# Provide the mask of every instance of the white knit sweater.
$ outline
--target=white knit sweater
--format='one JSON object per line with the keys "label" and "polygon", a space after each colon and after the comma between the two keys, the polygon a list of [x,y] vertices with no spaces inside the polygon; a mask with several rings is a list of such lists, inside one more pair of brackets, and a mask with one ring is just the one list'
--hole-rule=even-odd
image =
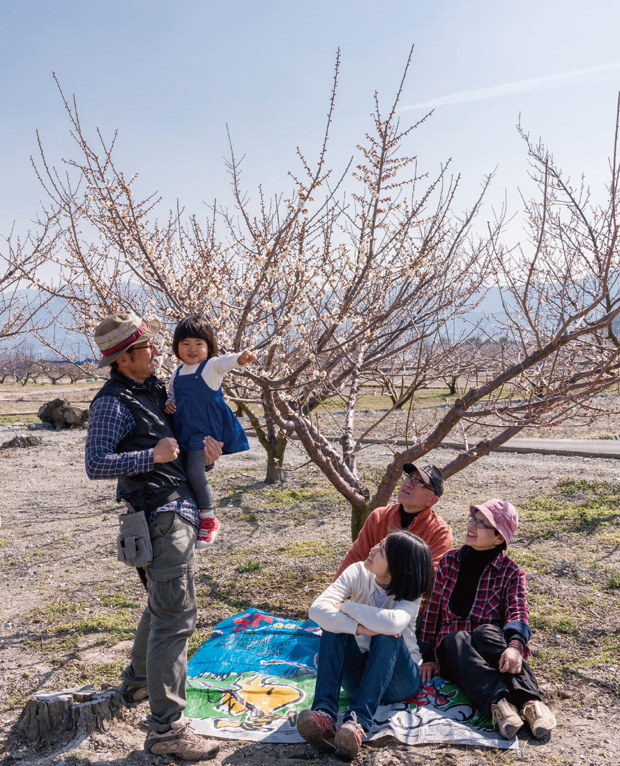
{"label": "white knit sweater", "polygon": [[[421,601],[421,597],[413,601],[396,601],[390,594],[381,609],[375,606],[375,575],[367,570],[362,562],[356,562],[347,568],[315,601],[310,608],[309,617],[325,630],[335,633],[347,633],[355,635],[358,623],[379,634],[393,635],[402,634],[414,662],[420,663],[421,657],[416,638],[415,629],[416,619]],[[371,637],[356,634],[356,640],[362,651],[368,651]],[[334,605],[342,602],[341,610],[336,609]]]}

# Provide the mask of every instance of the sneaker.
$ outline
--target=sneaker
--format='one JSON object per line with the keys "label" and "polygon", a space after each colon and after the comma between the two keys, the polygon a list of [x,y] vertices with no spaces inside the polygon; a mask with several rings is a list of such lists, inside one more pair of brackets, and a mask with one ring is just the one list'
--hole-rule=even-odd
{"label": "sneaker", "polygon": [[337,755],[349,760],[351,760],[356,757],[360,750],[364,735],[364,728],[358,723],[356,718],[345,722],[338,730],[335,737],[334,742],[337,748]]}
{"label": "sneaker", "polygon": [[197,539],[195,545],[196,549],[203,549],[213,543],[219,532],[220,526],[219,520],[216,517],[200,518],[200,526]]}
{"label": "sneaker", "polygon": [[145,686],[140,687],[128,685],[127,681],[123,680],[119,690],[119,692],[126,704],[135,704],[148,698],[149,696],[148,688]]}
{"label": "sneaker", "polygon": [[147,753],[155,755],[172,755],[186,761],[197,761],[210,759],[216,756],[220,748],[219,743],[204,738],[192,729],[183,713],[180,718],[172,724],[171,729],[162,733],[151,730],[146,738],[144,748]]}
{"label": "sneaker", "polygon": [[551,710],[540,700],[530,700],[522,707],[522,714],[528,723],[534,737],[541,738],[550,732],[557,724],[555,716]]}
{"label": "sneaker", "polygon": [[333,742],[336,732],[335,722],[329,714],[323,711],[315,711],[307,709],[300,712],[297,718],[297,731],[301,737],[318,751],[324,753],[332,753],[336,750]]}
{"label": "sneaker", "polygon": [[492,720],[493,724],[498,726],[501,736],[505,739],[512,739],[524,724],[515,706],[506,699],[502,698],[495,704],[491,705]]}

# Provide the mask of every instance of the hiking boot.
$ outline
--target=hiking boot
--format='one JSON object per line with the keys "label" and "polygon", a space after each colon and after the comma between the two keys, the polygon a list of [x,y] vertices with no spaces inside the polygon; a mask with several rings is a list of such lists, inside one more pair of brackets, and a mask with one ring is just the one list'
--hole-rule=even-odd
{"label": "hiking boot", "polygon": [[551,710],[540,700],[530,700],[522,707],[522,714],[529,725],[533,736],[537,738],[542,738],[552,730],[557,724],[555,716]]}
{"label": "hiking boot", "polygon": [[356,757],[360,750],[364,734],[364,728],[358,723],[356,717],[345,722],[338,730],[335,737],[334,742],[337,748],[337,755],[349,760],[351,760]]}
{"label": "hiking boot", "polygon": [[297,718],[297,731],[301,737],[318,751],[324,753],[332,753],[336,750],[333,741],[336,731],[335,722],[329,714],[323,711],[315,711],[307,709],[300,712]]}
{"label": "hiking boot", "polygon": [[204,738],[192,729],[183,713],[180,718],[171,725],[171,729],[162,733],[151,730],[146,738],[144,748],[146,752],[155,755],[171,755],[187,761],[197,761],[210,759],[216,756],[220,748],[219,743]]}
{"label": "hiking boot", "polygon": [[140,687],[128,685],[127,681],[123,680],[119,690],[119,692],[126,704],[131,705],[142,701],[148,698],[149,694],[147,686]]}
{"label": "hiking boot", "polygon": [[495,704],[491,705],[492,720],[493,724],[498,726],[501,736],[505,739],[512,739],[524,724],[515,706],[506,699],[502,698]]}
{"label": "hiking boot", "polygon": [[219,532],[220,526],[219,520],[216,517],[200,518],[200,526],[195,546],[198,550],[206,548],[213,543]]}

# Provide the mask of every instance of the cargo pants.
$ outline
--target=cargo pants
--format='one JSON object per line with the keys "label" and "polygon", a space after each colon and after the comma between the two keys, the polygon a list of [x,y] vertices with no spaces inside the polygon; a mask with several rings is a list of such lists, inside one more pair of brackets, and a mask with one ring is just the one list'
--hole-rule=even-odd
{"label": "cargo pants", "polygon": [[199,529],[175,512],[160,512],[149,525],[153,549],[153,561],[146,569],[148,601],[137,628],[131,655],[131,663],[122,673],[129,686],[148,687],[151,713],[148,717],[149,728],[158,732],[166,732],[181,715],[186,706],[187,646],[196,624],[196,602],[194,582],[195,558],[194,546]]}

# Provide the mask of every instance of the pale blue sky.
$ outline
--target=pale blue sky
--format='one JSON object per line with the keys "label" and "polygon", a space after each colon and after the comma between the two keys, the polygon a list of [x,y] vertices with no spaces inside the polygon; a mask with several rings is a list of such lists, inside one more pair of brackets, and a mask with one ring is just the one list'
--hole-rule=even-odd
{"label": "pale blue sky", "polygon": [[419,155],[422,169],[436,170],[441,160],[453,157],[454,171],[464,175],[462,204],[478,190],[483,174],[499,167],[491,200],[500,200],[506,187],[512,207],[518,206],[517,185],[527,186],[526,152],[514,128],[520,112],[525,129],[544,138],[562,165],[574,174],[585,172],[595,189],[604,185],[620,81],[620,4],[606,0],[564,0],[505,2],[498,0],[382,0],[315,0],[304,4],[281,0],[105,0],[2,0],[0,7],[0,234],[6,234],[14,220],[17,232],[24,232],[42,197],[28,159],[36,150],[35,130],[39,128],[51,161],[69,155],[68,125],[50,72],[55,71],[68,95],[76,93],[84,125],[101,127],[106,135],[119,128],[117,161],[127,173],[140,172],[142,189],[160,192],[169,206],[179,198],[188,210],[199,212],[202,201],[228,200],[228,185],[222,157],[227,153],[226,122],[238,154],[245,154],[245,178],[252,192],[260,181],[268,190],[287,189],[286,170],[295,166],[295,146],[300,145],[313,159],[322,135],[336,50],[342,48],[342,70],[330,152],[332,166],[341,170],[370,125],[373,91],[378,89],[386,106],[395,90],[411,43],[417,46],[403,100],[403,109],[402,120],[415,119],[436,103],[435,116],[411,138],[410,151]]}

